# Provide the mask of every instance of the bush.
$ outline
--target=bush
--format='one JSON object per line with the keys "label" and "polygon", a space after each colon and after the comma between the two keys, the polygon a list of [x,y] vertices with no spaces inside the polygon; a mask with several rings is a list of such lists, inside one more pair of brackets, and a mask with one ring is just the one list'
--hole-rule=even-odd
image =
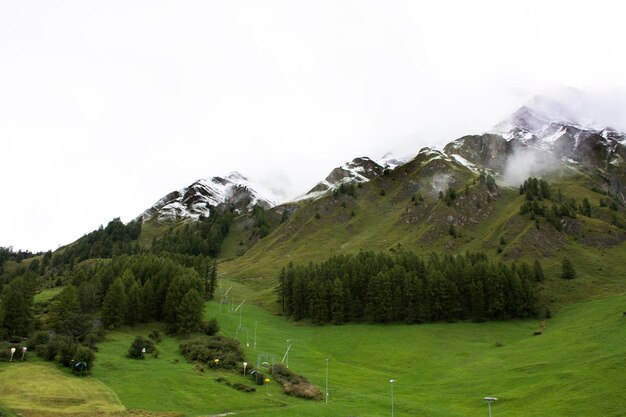
{"label": "bush", "polygon": [[219,331],[219,325],[216,319],[212,318],[207,322],[203,322],[202,326],[202,330],[206,335],[211,336],[216,335]]}
{"label": "bush", "polygon": [[[127,353],[127,357],[134,359],[144,359],[146,353],[150,353],[154,355],[153,353],[156,349],[153,341],[145,338],[141,336],[136,336],[135,340],[132,343]],[[143,349],[146,349],[144,353]],[[156,356],[158,358],[158,352]]]}
{"label": "bush", "polygon": [[207,364],[213,368],[238,369],[245,359],[243,350],[240,345],[239,341],[233,338],[220,335],[202,336],[181,343],[180,348],[181,352],[186,359],[190,361],[195,361]]}
{"label": "bush", "polygon": [[74,364],[83,363],[85,364],[84,370],[90,370],[95,359],[95,353],[88,347],[84,346],[80,346],[75,350],[74,360]]}
{"label": "bush", "polygon": [[323,398],[321,390],[311,383],[304,377],[297,374],[281,364],[278,364],[274,366],[273,374],[274,380],[281,385],[285,394],[308,399],[315,399],[319,400]]}
{"label": "bush", "polygon": [[50,339],[50,336],[48,332],[44,331],[39,331],[35,333],[27,340],[26,345],[27,346],[29,350],[35,350],[38,345],[44,345],[48,343]]}

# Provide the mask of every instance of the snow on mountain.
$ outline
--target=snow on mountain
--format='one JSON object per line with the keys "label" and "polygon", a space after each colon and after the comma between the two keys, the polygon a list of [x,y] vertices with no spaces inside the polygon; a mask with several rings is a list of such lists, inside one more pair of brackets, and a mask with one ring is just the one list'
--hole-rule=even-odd
{"label": "snow on mountain", "polygon": [[182,219],[190,219],[197,220],[202,216],[209,217],[211,209],[231,209],[239,213],[248,211],[257,204],[267,208],[273,207],[277,202],[262,195],[254,189],[249,180],[238,172],[232,172],[225,177],[215,177],[208,179],[201,179],[196,181],[189,186],[169,193],[140,215],[138,219],[145,220],[155,218],[159,221]]}
{"label": "snow on mountain", "polygon": [[375,161],[377,163],[385,169],[390,169],[392,170],[399,166],[404,164],[409,161],[413,157],[407,156],[400,156],[392,152],[388,152],[380,158]]}
{"label": "snow on mountain", "polygon": [[324,180],[320,182],[307,193],[295,199],[295,201],[300,201],[318,198],[337,188],[342,184],[354,182],[363,183],[383,174],[384,168],[379,164],[368,157],[359,157],[332,170],[328,176]]}

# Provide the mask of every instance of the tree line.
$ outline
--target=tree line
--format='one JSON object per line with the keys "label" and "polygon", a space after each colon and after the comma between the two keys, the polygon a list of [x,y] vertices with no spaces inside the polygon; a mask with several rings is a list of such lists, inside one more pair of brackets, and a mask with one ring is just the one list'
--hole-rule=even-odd
{"label": "tree line", "polygon": [[536,314],[536,295],[534,283],[543,280],[543,271],[538,261],[532,267],[525,263],[515,263],[511,265],[490,261],[484,253],[471,253],[441,256],[433,253],[426,260],[409,251],[398,251],[394,253],[361,252],[356,255],[337,255],[322,262],[296,265],[291,263],[280,271],[277,289],[278,299],[284,313],[295,320],[308,319],[315,323],[342,323],[352,321],[397,322],[417,323],[438,321],[471,320],[479,321],[531,317]]}

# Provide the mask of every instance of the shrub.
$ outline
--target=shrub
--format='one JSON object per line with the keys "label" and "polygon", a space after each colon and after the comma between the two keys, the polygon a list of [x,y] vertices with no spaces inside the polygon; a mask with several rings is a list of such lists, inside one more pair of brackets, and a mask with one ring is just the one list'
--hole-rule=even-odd
{"label": "shrub", "polygon": [[204,322],[202,325],[202,330],[206,335],[211,336],[216,335],[219,331],[219,325],[217,321],[217,319],[213,318],[208,321],[209,322]]}
{"label": "shrub", "polygon": [[[205,363],[212,367],[217,367],[227,369],[238,369],[245,359],[243,350],[240,345],[239,341],[233,338],[220,335],[202,336],[185,341],[180,346],[181,353],[187,360]],[[219,361],[215,362],[216,358]]]}
{"label": "shrub", "polygon": [[[155,346],[153,341],[145,338],[141,336],[136,336],[135,340],[132,343],[127,353],[127,357],[134,359],[144,359],[146,353],[151,353],[155,350]],[[145,349],[145,353],[144,353],[143,349]]]}
{"label": "shrub", "polygon": [[29,350],[35,350],[38,345],[43,345],[48,343],[50,339],[50,336],[48,332],[44,331],[40,331],[36,332],[27,340],[26,345],[27,346]]}
{"label": "shrub", "polygon": [[80,346],[75,350],[74,360],[74,364],[82,363],[86,364],[84,369],[88,370],[91,369],[93,363],[95,359],[95,353],[88,347],[84,346]]}
{"label": "shrub", "polygon": [[281,385],[285,394],[308,399],[315,399],[320,400],[323,396],[321,390],[311,383],[304,377],[297,374],[281,364],[278,364],[274,366],[273,374],[274,380]]}

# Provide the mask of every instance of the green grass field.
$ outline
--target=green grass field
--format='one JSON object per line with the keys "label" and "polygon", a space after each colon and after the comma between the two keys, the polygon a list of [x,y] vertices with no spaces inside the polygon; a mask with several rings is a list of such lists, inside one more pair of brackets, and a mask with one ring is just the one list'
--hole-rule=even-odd
{"label": "green grass field", "polygon": [[[623,416],[626,399],[625,359],[626,355],[626,294],[616,296],[574,304],[563,308],[550,319],[543,334],[532,336],[540,324],[538,320],[482,323],[442,323],[418,325],[387,325],[353,324],[338,326],[316,326],[292,322],[256,306],[244,304],[241,316],[242,326],[248,329],[250,347],[245,348],[248,362],[255,365],[258,353],[274,354],[278,363],[283,358],[287,339],[293,340],[288,362],[291,369],[306,376],[323,390],[325,383],[325,359],[329,358],[329,402],[303,400],[285,396],[274,382],[253,393],[242,393],[215,381],[220,375],[232,382],[252,383],[245,377],[233,373],[199,372],[178,353],[178,339],[166,338],[159,346],[160,356],[139,361],[124,358],[134,335],[145,334],[160,325],[146,325],[110,333],[100,347],[92,376],[85,378],[72,377],[65,370],[44,362],[0,365],[0,392],[3,405],[14,410],[62,409],[68,414],[85,409],[111,411],[123,408],[156,412],[182,412],[189,416],[208,416],[229,412],[250,416],[389,416],[391,408],[389,379],[394,378],[395,416],[451,416],[488,415],[483,396],[496,396],[500,400],[493,405],[493,416]],[[217,317],[223,334],[235,336],[240,314],[228,312],[228,306],[210,302],[205,309],[206,318]],[[234,286],[235,302],[248,295],[244,287]],[[239,337],[245,347],[247,333],[239,331]],[[257,327],[257,344],[254,350],[254,323]]]}

